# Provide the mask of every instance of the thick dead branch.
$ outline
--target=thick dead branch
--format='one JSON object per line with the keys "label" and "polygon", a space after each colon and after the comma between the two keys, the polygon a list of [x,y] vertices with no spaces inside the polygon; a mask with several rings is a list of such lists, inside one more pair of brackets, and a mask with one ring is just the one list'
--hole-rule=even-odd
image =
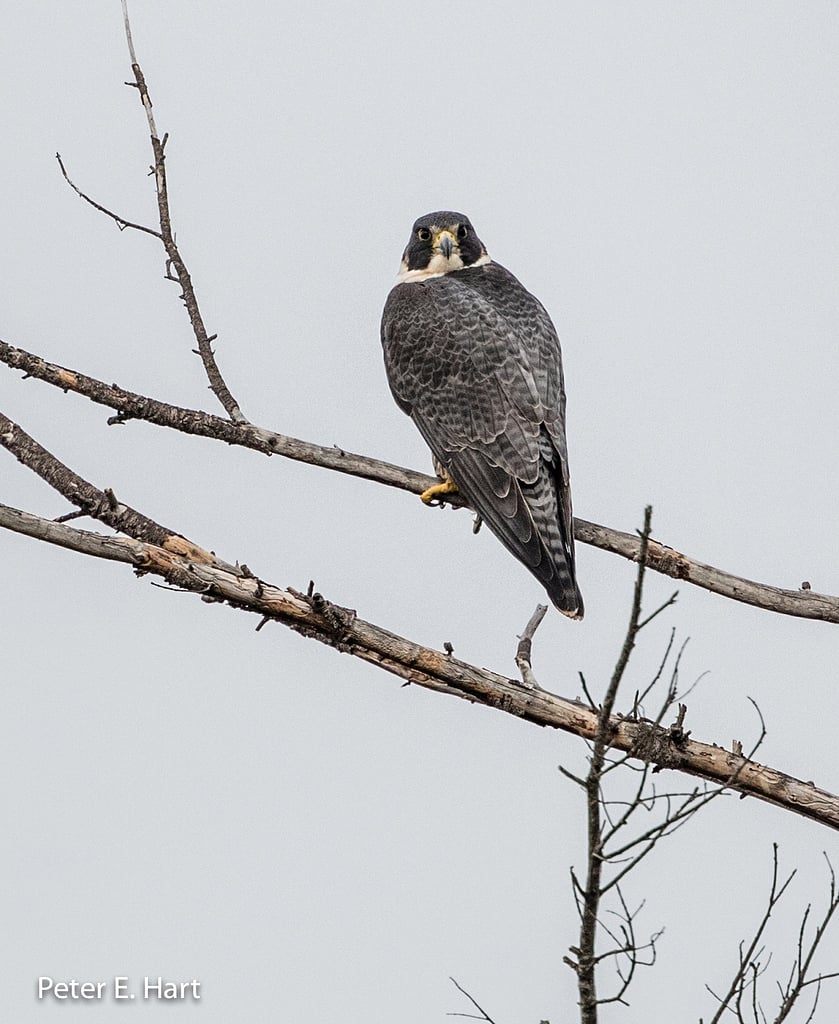
{"label": "thick dead branch", "polygon": [[[318,445],[246,423],[236,423],[204,412],[187,409],[146,397],[47,361],[38,356],[0,341],[0,362],[66,391],[73,391],[118,413],[110,423],[139,419],[185,433],[207,437],[269,455],[273,454],[419,494],[438,481],[425,474],[337,448]],[[787,590],[739,577],[705,564],[650,538],[645,562],[652,570],[718,594],[772,612],[839,624],[839,597],[820,594],[812,590]],[[575,517],[574,530],[576,541],[589,544],[636,562],[641,548],[638,536]],[[450,503],[459,504],[456,495]]]}
{"label": "thick dead branch", "polygon": [[[282,623],[305,635],[368,662],[407,681],[497,709],[537,725],[558,729],[592,740],[598,729],[598,713],[585,705],[539,689],[526,689],[521,683],[418,644],[357,617],[354,612],[283,589],[219,563],[204,563],[142,541],[101,536],[0,505],[0,527],[89,555],[124,562],[143,573],[154,574],[181,588]],[[665,769],[672,769],[728,786],[745,796],[752,796],[835,829],[839,829],[839,797],[716,745],[701,743],[644,720],[626,719],[614,714],[609,725],[610,747]]]}
{"label": "thick dead branch", "polygon": [[[25,376],[39,379],[64,391],[74,392],[118,413],[107,422],[114,424],[137,419],[192,435],[211,438],[228,444],[247,448],[269,456],[274,454],[412,492],[418,495],[434,483],[436,478],[378,460],[351,453],[334,446],[328,447],[304,441],[247,423],[234,423],[220,416],[176,406],[128,391],[114,384],[110,385],[88,375],[47,362],[39,357],[0,340],[0,361],[23,372]],[[453,494],[451,503],[457,503],[457,496]]]}

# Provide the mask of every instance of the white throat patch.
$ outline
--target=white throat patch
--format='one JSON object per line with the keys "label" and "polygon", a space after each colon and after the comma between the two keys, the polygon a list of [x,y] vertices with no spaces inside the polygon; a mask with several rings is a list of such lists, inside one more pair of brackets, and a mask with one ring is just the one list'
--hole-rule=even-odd
{"label": "white throat patch", "polygon": [[[421,281],[442,276],[465,268],[459,253],[454,252],[448,259],[440,252],[433,255],[427,267],[420,269],[409,270],[404,260],[397,278],[397,283],[407,283]],[[491,260],[489,254],[484,254],[470,266],[478,267],[490,264]]]}

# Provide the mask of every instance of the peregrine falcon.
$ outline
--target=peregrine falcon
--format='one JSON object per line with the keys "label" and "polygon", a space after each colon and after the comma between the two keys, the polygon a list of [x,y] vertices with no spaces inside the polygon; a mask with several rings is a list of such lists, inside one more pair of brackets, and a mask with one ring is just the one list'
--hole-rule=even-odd
{"label": "peregrine falcon", "polygon": [[547,311],[506,268],[492,261],[467,216],[444,210],[417,219],[402,258],[398,280],[387,299],[380,328],[387,376],[396,402],[413,420],[431,450],[441,482],[421,495],[428,505],[458,491],[503,544],[541,582],[557,609],[575,620],[583,617],[583,601],[576,581],[573,524],[565,428],[565,397],[559,340]]}

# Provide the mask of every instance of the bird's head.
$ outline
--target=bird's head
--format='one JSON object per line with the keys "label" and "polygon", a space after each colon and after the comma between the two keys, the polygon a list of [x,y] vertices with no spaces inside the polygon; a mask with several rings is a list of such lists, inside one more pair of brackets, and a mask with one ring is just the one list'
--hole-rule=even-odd
{"label": "bird's head", "polygon": [[413,225],[411,236],[403,255],[398,280],[402,282],[420,281],[472,267],[481,266],[490,262],[490,257],[468,218],[464,214],[448,211],[440,211],[420,217]]}

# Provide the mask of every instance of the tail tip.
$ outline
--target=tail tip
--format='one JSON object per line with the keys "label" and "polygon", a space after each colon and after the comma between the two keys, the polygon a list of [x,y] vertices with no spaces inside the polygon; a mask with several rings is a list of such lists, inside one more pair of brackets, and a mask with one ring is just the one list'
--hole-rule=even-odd
{"label": "tail tip", "polygon": [[556,609],[567,617],[575,621],[583,620],[585,610],[582,597],[578,588],[575,586],[571,589],[566,587],[547,592]]}

